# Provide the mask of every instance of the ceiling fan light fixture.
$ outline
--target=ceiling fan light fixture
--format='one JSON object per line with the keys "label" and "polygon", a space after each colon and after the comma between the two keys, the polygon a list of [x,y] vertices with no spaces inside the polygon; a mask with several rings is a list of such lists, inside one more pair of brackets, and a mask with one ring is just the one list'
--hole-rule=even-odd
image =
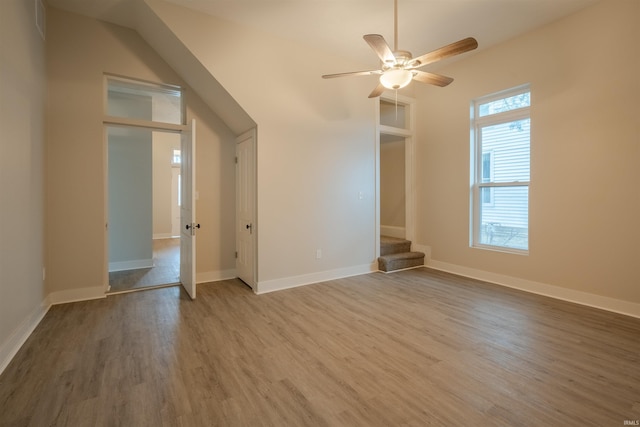
{"label": "ceiling fan light fixture", "polygon": [[385,88],[390,89],[397,90],[406,87],[411,81],[414,75],[408,70],[399,68],[395,68],[384,71],[380,78],[380,82]]}

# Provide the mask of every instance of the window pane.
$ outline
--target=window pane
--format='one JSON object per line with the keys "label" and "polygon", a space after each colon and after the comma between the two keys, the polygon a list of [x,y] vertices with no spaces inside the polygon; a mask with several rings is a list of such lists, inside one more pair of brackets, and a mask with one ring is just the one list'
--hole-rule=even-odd
{"label": "window pane", "polygon": [[172,163],[175,164],[180,164],[181,162],[181,150],[175,149],[173,150],[173,154]]}
{"label": "window pane", "polygon": [[480,244],[499,246],[524,250],[528,250],[528,186],[515,186],[511,187],[481,187],[480,191],[484,194],[485,189],[491,190],[492,201],[490,205],[480,203]]}
{"label": "window pane", "polygon": [[487,204],[491,204],[492,202],[492,194],[493,188],[489,187],[484,187],[480,189],[481,193],[481,197],[482,203]]}
{"label": "window pane", "polygon": [[406,115],[406,109],[405,105],[390,102],[380,99],[380,124],[387,126],[404,129],[408,129],[408,121]]}
{"label": "window pane", "polygon": [[482,155],[482,182],[490,182],[491,180],[491,152],[484,152]]}
{"label": "window pane", "polygon": [[[507,182],[521,181],[528,182],[530,177],[530,118],[516,121],[485,126],[480,129],[480,136],[482,155],[482,178],[483,182]],[[486,159],[491,162],[485,168]]]}
{"label": "window pane", "polygon": [[489,115],[517,109],[530,106],[530,92],[526,92],[524,93],[504,98],[481,104],[478,107],[479,118]]}
{"label": "window pane", "polygon": [[152,121],[163,123],[178,124],[183,124],[181,91],[178,87],[158,85],[140,82],[116,79],[109,79],[107,85],[107,114],[111,116]]}

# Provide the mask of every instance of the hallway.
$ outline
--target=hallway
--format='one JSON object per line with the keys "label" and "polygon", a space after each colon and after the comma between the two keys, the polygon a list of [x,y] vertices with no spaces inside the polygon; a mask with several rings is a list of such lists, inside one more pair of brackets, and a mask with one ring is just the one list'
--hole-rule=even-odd
{"label": "hallway", "polygon": [[171,238],[169,239],[155,239],[153,242],[153,251],[154,267],[140,269],[110,272],[109,277],[110,293],[119,293],[143,288],[167,285],[168,284],[176,284],[180,282],[180,238]]}

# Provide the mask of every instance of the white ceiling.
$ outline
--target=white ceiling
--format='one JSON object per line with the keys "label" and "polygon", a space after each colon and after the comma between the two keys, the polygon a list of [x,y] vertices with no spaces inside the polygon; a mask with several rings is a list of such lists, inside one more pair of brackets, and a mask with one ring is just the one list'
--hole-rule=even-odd
{"label": "white ceiling", "polygon": [[[334,52],[375,68],[378,64],[378,59],[361,37],[365,34],[374,33],[383,35],[393,50],[393,0],[167,0],[167,1],[286,38],[294,39],[313,47]],[[399,0],[399,49],[411,51],[415,57],[468,36],[475,37],[479,43],[479,50],[486,48],[575,12],[600,0]],[[135,28],[133,6],[137,0],[48,0],[49,5],[126,26]]]}

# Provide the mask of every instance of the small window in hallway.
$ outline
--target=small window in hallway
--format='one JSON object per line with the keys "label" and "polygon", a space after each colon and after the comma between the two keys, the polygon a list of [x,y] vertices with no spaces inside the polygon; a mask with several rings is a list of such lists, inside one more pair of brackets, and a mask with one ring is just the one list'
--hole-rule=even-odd
{"label": "small window in hallway", "polygon": [[107,116],[160,123],[177,124],[184,124],[184,110],[182,90],[179,86],[151,83],[117,77],[107,76],[106,112]]}

